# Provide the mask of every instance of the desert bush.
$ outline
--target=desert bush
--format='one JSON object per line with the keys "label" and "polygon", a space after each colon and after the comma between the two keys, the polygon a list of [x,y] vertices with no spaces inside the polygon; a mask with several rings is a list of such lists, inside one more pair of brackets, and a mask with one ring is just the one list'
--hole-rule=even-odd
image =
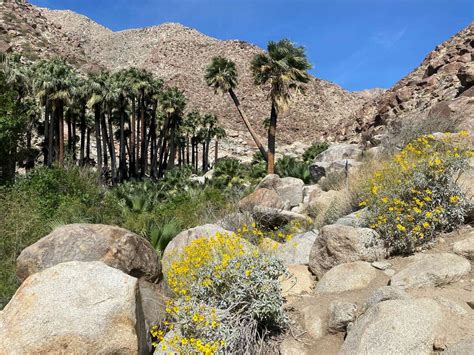
{"label": "desert bush", "polygon": [[313,163],[313,162],[317,155],[328,149],[329,146],[330,145],[324,142],[321,143],[317,142],[318,143],[314,143],[309,147],[307,148],[303,154],[303,160],[306,162]]}
{"label": "desert bush", "polygon": [[146,230],[143,234],[144,237],[149,240],[154,249],[161,255],[164,250],[169,243],[182,229],[180,225],[177,221],[173,219],[162,224],[158,225],[153,222],[150,223]]}
{"label": "desert bush", "polygon": [[462,138],[468,135],[465,131],[457,135],[446,134],[440,138],[436,138],[432,135],[424,135],[407,144],[404,149],[381,167],[371,178],[365,192],[365,197],[359,206],[368,206],[369,210],[367,215],[370,227],[376,229],[393,252],[404,253],[412,252],[416,247],[421,246],[433,240],[440,231],[452,230],[462,223],[467,209],[470,203],[461,190],[457,182],[458,178],[468,165],[468,159],[472,156],[472,152],[464,148]]}
{"label": "desert bush", "polygon": [[300,160],[294,157],[286,156],[281,157],[283,158],[278,159],[275,166],[275,170],[277,174],[281,177],[293,177],[298,178],[302,180],[307,184],[311,182],[312,178],[310,173],[309,168],[310,163]]}
{"label": "desert bush", "polygon": [[[167,277],[167,283],[178,299],[166,308],[174,328],[178,330],[170,341],[165,332],[170,329],[169,323],[159,325],[151,331],[156,337],[156,341],[162,348],[185,353],[203,352],[208,353],[253,353],[258,346],[258,338],[267,332],[281,329],[287,325],[287,319],[284,312],[280,286],[278,278],[286,272],[283,264],[274,257],[263,254],[256,248],[235,235],[223,235],[218,233],[214,237],[197,239],[187,246],[178,260],[173,263]],[[195,347],[197,346],[207,346],[207,352]]]}

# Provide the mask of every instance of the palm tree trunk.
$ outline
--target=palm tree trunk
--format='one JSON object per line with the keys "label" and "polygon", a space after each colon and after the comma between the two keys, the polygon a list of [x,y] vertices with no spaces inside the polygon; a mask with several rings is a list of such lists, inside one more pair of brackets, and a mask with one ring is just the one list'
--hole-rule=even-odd
{"label": "palm tree trunk", "polygon": [[202,146],[202,171],[205,172],[206,158],[206,143],[207,142],[203,141]]}
{"label": "palm tree trunk", "polygon": [[130,172],[130,176],[136,177],[136,166],[135,139],[136,117],[136,109],[135,98],[132,98],[132,114],[130,126],[130,164],[129,168]]}
{"label": "palm tree trunk", "polygon": [[195,136],[191,137],[191,163],[194,170],[195,167],[195,145],[194,140],[195,142]]}
{"label": "palm tree trunk", "polygon": [[125,132],[124,128],[125,116],[125,112],[124,108],[125,104],[124,102],[124,98],[122,98],[121,101],[120,105],[121,109],[120,116],[120,144],[119,165],[120,177],[120,181],[124,181],[126,178],[126,168],[125,147]]}
{"label": "palm tree trunk", "polygon": [[141,127],[140,122],[141,124],[140,119],[137,119],[136,122],[137,126],[135,134],[136,139],[136,143],[135,148],[136,148],[135,167],[135,173],[138,175],[139,166],[140,162],[140,150],[141,146],[140,135],[140,131]]}
{"label": "palm tree trunk", "polygon": [[160,133],[158,141],[159,156],[158,163],[158,167],[159,169],[157,177],[161,177],[163,172],[163,164],[164,152],[167,142],[166,140],[168,132],[169,120],[169,115],[166,115],[165,119],[164,120],[162,130],[161,128]]}
{"label": "palm tree trunk", "polygon": [[79,162],[80,166],[84,166],[85,145],[86,121],[85,123],[86,106],[83,102],[81,109],[80,128],[80,157]]}
{"label": "palm tree trunk", "polygon": [[230,88],[229,93],[238,111],[241,118],[246,126],[254,141],[260,151],[266,160],[268,160],[268,156],[258,136],[251,126],[251,125],[246,115],[243,111],[240,105],[240,103],[237,97],[232,89],[231,90]]}
{"label": "palm tree trunk", "polygon": [[45,104],[44,121],[45,119],[44,136],[44,145],[43,149],[44,157],[44,164],[45,166],[49,165],[48,161],[49,149],[49,139],[50,141],[49,134],[49,128],[50,122],[49,124],[50,119],[49,100],[46,100]]}
{"label": "palm tree trunk", "polygon": [[214,167],[217,162],[218,160],[218,154],[219,142],[217,138],[215,140],[214,160]]}
{"label": "palm tree trunk", "polygon": [[101,110],[99,105],[98,104],[94,106],[95,120],[95,131],[96,147],[97,163],[97,167],[99,171],[101,171],[102,165],[102,148],[101,139],[100,124]]}
{"label": "palm tree trunk", "polygon": [[48,149],[48,166],[52,166],[51,165],[53,161],[54,153],[54,135],[55,127],[56,123],[54,112],[52,112],[52,104],[50,101],[48,107],[49,105],[48,114],[50,119],[49,120],[49,131],[48,136],[49,134]]}
{"label": "palm tree trunk", "polygon": [[272,106],[270,119],[270,123],[268,131],[268,150],[267,171],[268,174],[274,174],[275,157],[276,139],[277,114],[275,103],[272,103]]}
{"label": "palm tree trunk", "polygon": [[153,106],[152,120],[151,125],[150,132],[152,144],[151,145],[151,172],[150,174],[153,180],[157,177],[157,156],[158,150],[156,132],[157,126],[156,119],[156,115],[157,103],[155,102]]}
{"label": "palm tree trunk", "polygon": [[90,142],[91,130],[88,126],[86,133],[86,156],[85,158],[89,164],[90,160]]}
{"label": "palm tree trunk", "polygon": [[58,105],[57,109],[58,109],[59,130],[59,161],[60,165],[63,165],[64,161],[64,109],[62,100],[58,100]]}
{"label": "palm tree trunk", "polygon": [[75,117],[73,117],[72,124],[72,140],[71,144],[72,148],[72,158],[75,163],[76,161],[76,121]]}
{"label": "palm tree trunk", "polygon": [[112,182],[114,185],[117,181],[116,170],[116,156],[115,151],[114,138],[112,120],[112,111],[109,107],[108,123],[109,129],[109,150],[111,159],[111,174]]}
{"label": "palm tree trunk", "polygon": [[186,139],[186,165],[189,165],[190,163],[190,146],[189,137],[187,134]]}
{"label": "palm tree trunk", "polygon": [[70,154],[71,154],[72,150],[72,139],[71,141],[72,133],[72,126],[71,115],[69,114],[66,115],[67,130],[68,134],[67,149],[67,153]]}
{"label": "palm tree trunk", "polygon": [[[103,163],[105,168],[109,167],[108,166],[108,154],[107,154],[109,138],[108,137],[106,120],[105,116],[105,112],[104,111],[101,115],[101,126],[102,132],[103,158],[104,156]],[[110,132],[111,136],[114,132]]]}
{"label": "palm tree trunk", "polygon": [[175,166],[176,148],[176,119],[173,119],[170,130],[170,142],[169,147],[170,145],[169,152],[170,156],[169,161],[167,168],[171,169]]}
{"label": "palm tree trunk", "polygon": [[142,178],[145,174],[146,168],[146,156],[147,158],[146,149],[146,141],[145,112],[145,94],[144,89],[141,90],[140,107],[140,113],[141,129],[140,133],[141,137],[141,164],[140,175]]}

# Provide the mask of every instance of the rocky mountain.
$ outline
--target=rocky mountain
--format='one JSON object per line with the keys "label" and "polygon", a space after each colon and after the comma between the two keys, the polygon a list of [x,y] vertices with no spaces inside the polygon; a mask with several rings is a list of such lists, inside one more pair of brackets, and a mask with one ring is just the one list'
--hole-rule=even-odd
{"label": "rocky mountain", "polygon": [[461,120],[464,127],[472,130],[474,126],[474,91],[472,87],[474,82],[474,22],[430,52],[418,67],[388,90],[367,101],[360,110],[356,111],[351,124],[341,131],[341,135],[351,139],[357,138],[361,132],[374,134],[383,130],[385,126],[395,122],[426,118],[457,119]]}
{"label": "rocky mountain", "polygon": [[[254,144],[241,123],[229,97],[216,95],[206,86],[203,76],[206,68],[212,57],[219,55],[227,57],[235,61],[240,75],[237,93],[255,128],[264,141],[265,131],[262,121],[269,116],[270,106],[266,92],[253,84],[249,68],[249,62],[255,54],[260,53],[262,49],[246,42],[235,40],[218,40],[176,23],[167,23],[157,26],[115,32],[98,24],[86,17],[70,11],[39,8],[25,2],[5,1],[0,4],[0,51],[20,52],[32,59],[55,56],[65,57],[71,64],[84,71],[113,70],[134,66],[147,69],[164,79],[168,86],[177,86],[184,90],[189,100],[188,109],[196,109],[217,114],[230,137],[226,151],[232,154],[246,154]],[[418,67],[389,90],[373,89],[356,92],[348,92],[334,83],[316,78],[311,79],[305,96],[298,97],[290,110],[279,121],[278,141],[280,145],[296,144],[297,148],[316,140],[344,140],[359,141],[362,131],[375,134],[392,121],[425,116],[429,114],[451,115],[453,111],[466,113],[466,104],[472,114],[471,91],[467,90],[472,84],[474,32],[472,24],[446,42],[436,47]]]}
{"label": "rocky mountain", "polygon": [[[27,3],[6,2],[0,5],[1,16],[0,29],[0,48],[4,51],[21,52],[34,59],[40,57],[62,56],[79,68],[88,71],[104,68],[114,70],[132,66],[148,69],[165,80],[166,84],[184,89],[189,101],[188,108],[216,113],[230,135],[230,142],[239,140],[234,149],[242,149],[244,153],[253,143],[240,121],[230,98],[217,95],[206,85],[203,77],[206,67],[215,55],[225,56],[235,61],[239,72],[239,84],[236,92],[256,129],[264,141],[265,131],[262,121],[269,116],[270,106],[266,92],[254,85],[249,69],[249,64],[254,55],[263,50],[253,45],[239,40],[218,40],[181,25],[173,23],[166,23],[158,26],[114,32],[81,15],[68,11],[39,8]],[[306,143],[320,139],[335,139],[332,133],[337,126],[362,106],[367,99],[367,94],[351,93],[328,81],[312,78],[306,96],[298,98],[291,109],[281,117],[278,140],[282,145],[299,141]]]}

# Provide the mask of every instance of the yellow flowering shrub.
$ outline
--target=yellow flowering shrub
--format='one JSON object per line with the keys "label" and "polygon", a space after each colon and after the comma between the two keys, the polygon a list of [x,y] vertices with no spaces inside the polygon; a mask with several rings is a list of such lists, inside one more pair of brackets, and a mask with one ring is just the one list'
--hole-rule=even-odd
{"label": "yellow flowering shrub", "polygon": [[415,248],[432,240],[441,231],[450,230],[462,223],[468,207],[470,203],[457,183],[458,178],[468,165],[468,159],[473,156],[472,151],[465,149],[467,132],[461,132],[457,134],[444,134],[441,138],[430,135],[421,136],[407,145],[388,162],[375,172],[370,180],[360,207],[368,206],[367,218],[369,227],[376,229],[392,251],[401,253],[412,252]]}
{"label": "yellow flowering shrub", "polygon": [[[176,261],[172,263],[166,281],[176,297],[166,308],[169,317],[168,324],[161,324],[152,329],[152,334],[158,347],[165,347],[184,354],[199,353],[211,354],[218,353],[253,353],[258,344],[258,333],[271,329],[281,329],[286,325],[287,319],[284,312],[280,285],[278,279],[286,270],[281,262],[274,257],[263,253],[257,247],[235,234],[222,234],[218,233],[214,236],[199,238],[190,243]],[[170,337],[170,330],[175,330]]]}

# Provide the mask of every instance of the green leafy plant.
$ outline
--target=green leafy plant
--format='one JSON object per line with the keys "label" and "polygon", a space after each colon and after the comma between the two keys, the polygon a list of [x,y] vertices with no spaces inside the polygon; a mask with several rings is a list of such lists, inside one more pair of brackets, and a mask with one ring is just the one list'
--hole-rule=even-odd
{"label": "green leafy plant", "polygon": [[150,242],[156,251],[160,254],[163,252],[168,244],[182,229],[177,221],[173,219],[163,224],[157,225],[153,222],[150,224],[147,230],[144,234],[145,237],[150,240]]}
{"label": "green leafy plant", "polygon": [[303,160],[306,162],[312,163],[316,157],[318,155],[324,151],[328,149],[329,145],[327,143],[323,142],[324,143],[314,143],[308,148],[307,148],[303,154]]}
{"label": "green leafy plant", "polygon": [[299,160],[296,158],[288,156],[283,156],[281,159],[277,160],[276,167],[276,173],[281,177],[293,177],[298,178],[302,180],[306,183],[311,183],[311,175],[309,169],[310,164],[304,161]]}

